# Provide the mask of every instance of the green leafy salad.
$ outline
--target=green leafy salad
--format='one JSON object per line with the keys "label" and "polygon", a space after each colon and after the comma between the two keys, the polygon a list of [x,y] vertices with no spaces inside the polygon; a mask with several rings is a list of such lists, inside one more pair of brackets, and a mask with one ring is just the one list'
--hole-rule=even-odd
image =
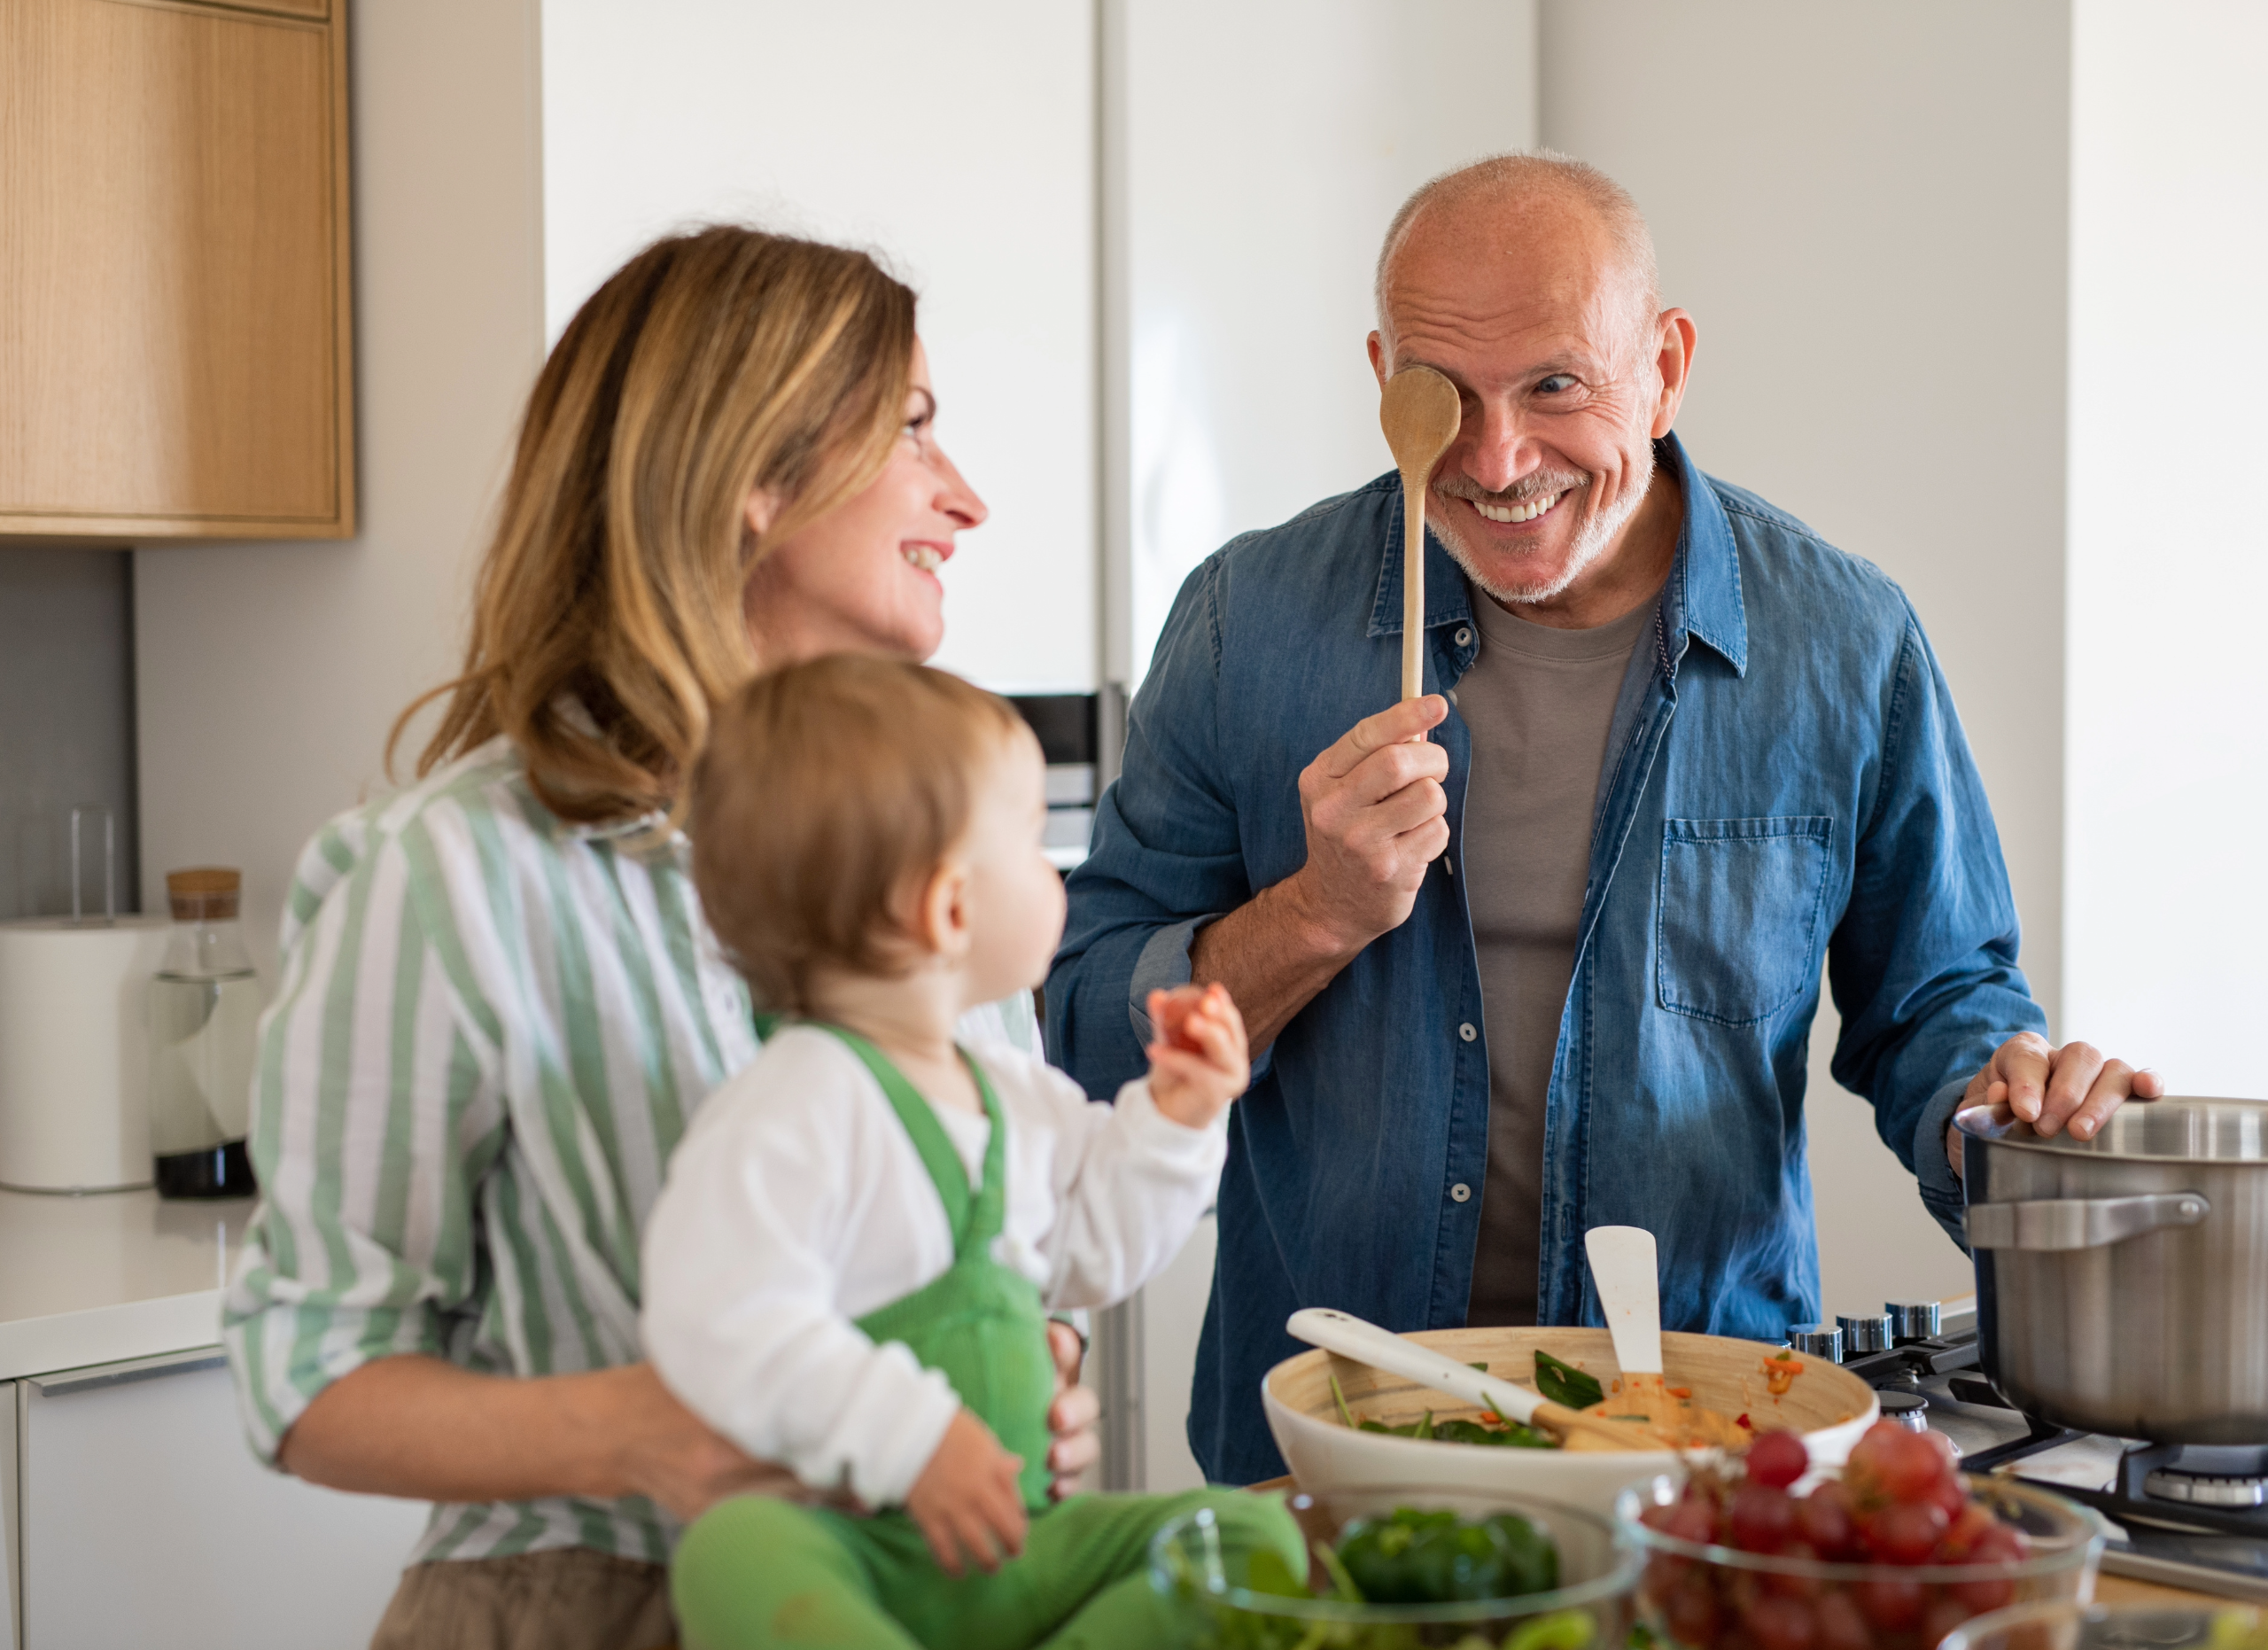
{"label": "green leafy salad", "polygon": [[[1399,1436],[1498,1447],[1550,1449],[1558,1447],[1557,1441],[1537,1429],[1486,1411],[1479,1420],[1456,1419],[1436,1421],[1430,1409],[1418,1420],[1394,1427],[1372,1419],[1360,1418],[1351,1412],[1334,1374],[1330,1382],[1341,1421],[1350,1428]],[[1584,1409],[1604,1401],[1604,1389],[1596,1379],[1540,1350],[1534,1352],[1534,1386],[1545,1398],[1572,1409]],[[1485,1362],[1470,1366],[1484,1374],[1490,1373]]]}
{"label": "green leafy salad", "polygon": [[[1251,1557],[1245,1591],[1267,1597],[1330,1600],[1350,1605],[1415,1605],[1511,1599],[1559,1586],[1559,1554],[1549,1535],[1530,1520],[1514,1513],[1467,1520],[1452,1512],[1403,1507],[1386,1516],[1350,1522],[1334,1548],[1317,1545],[1316,1556],[1332,1585],[1317,1594],[1270,1549]],[[1213,1650],[1408,1650],[1422,1645],[1453,1644],[1455,1650],[1589,1650],[1597,1633],[1593,1615],[1581,1609],[1554,1611],[1501,1625],[1447,1626],[1398,1621],[1322,1620],[1219,1607],[1205,1642]]]}

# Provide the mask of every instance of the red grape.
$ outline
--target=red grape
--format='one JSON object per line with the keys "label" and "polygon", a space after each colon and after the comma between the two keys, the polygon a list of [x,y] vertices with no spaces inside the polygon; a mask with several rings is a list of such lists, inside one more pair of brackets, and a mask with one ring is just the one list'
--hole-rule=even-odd
{"label": "red grape", "polygon": [[1875,1627],[1888,1631],[1908,1631],[1919,1623],[1924,1602],[1924,1592],[1920,1583],[1904,1579],[1885,1577],[1858,1582],[1852,1590],[1861,1612]]}
{"label": "red grape", "polygon": [[1978,1535],[1971,1547],[1969,1561],[1978,1564],[2004,1564],[2016,1562],[2028,1556],[2030,1542],[2023,1531],[2008,1525],[1996,1522]]}
{"label": "red grape", "polygon": [[1914,1565],[1927,1562],[1948,1523],[1942,1509],[1931,1502],[1901,1502],[1884,1509],[1872,1519],[1868,1532],[1868,1543],[1877,1556],[1893,1564]]}
{"label": "red grape", "polygon": [[1895,1502],[1914,1502],[1934,1499],[1938,1482],[1949,1472],[1948,1461],[1928,1435],[1899,1429],[1881,1446],[1875,1470],[1882,1489]]}
{"label": "red grape", "polygon": [[1783,1490],[1752,1483],[1742,1484],[1735,1492],[1730,1508],[1729,1522],[1732,1545],[1751,1552],[1770,1553],[1778,1552],[1789,1537],[1794,1521],[1794,1504]]}
{"label": "red grape", "polygon": [[1814,1606],[1818,1650],[1873,1650],[1872,1636],[1867,1622],[1858,1605],[1848,1593],[1837,1591],[1821,1598]]}
{"label": "red grape", "polygon": [[1903,1435],[1905,1430],[1896,1423],[1886,1420],[1878,1422],[1866,1432],[1852,1448],[1847,1460],[1845,1481],[1863,1499],[1879,1482],[1881,1462],[1884,1452],[1891,1440]]}
{"label": "red grape", "polygon": [[[1811,1575],[1787,1571],[1771,1570],[1760,1572],[1756,1578],[1764,1591],[1789,1597],[1807,1598],[1816,1596],[1821,1584]],[[1777,1556],[1792,1560],[1815,1561],[1819,1556],[1813,1546],[1797,1540],[1784,1547]]]}
{"label": "red grape", "polygon": [[1713,1510],[1706,1503],[1697,1500],[1682,1501],[1671,1509],[1667,1521],[1658,1527],[1665,1535],[1699,1545],[1711,1545],[1716,1538],[1716,1518]]}
{"label": "red grape", "polygon": [[1857,1546],[1857,1533],[1851,1515],[1847,1493],[1840,1483],[1831,1481],[1817,1485],[1809,1495],[1796,1503],[1796,1534],[1826,1559],[1836,1560],[1852,1553]]}
{"label": "red grape", "polygon": [[1762,1650],[1811,1650],[1818,1630],[1813,1608],[1802,1599],[1767,1594],[1755,1599],[1745,1612],[1746,1625]]}
{"label": "red grape", "polygon": [[1663,1608],[1671,1636],[1681,1645],[1697,1647],[1709,1645],[1714,1638],[1718,1616],[1717,1600],[1708,1577],[1696,1574],[1671,1592]]}
{"label": "red grape", "polygon": [[1982,1613],[2000,1608],[2011,1600],[2015,1592],[2015,1581],[2004,1576],[1951,1584],[1946,1592],[1972,1612]]}
{"label": "red grape", "polygon": [[1975,1501],[1964,1501],[1941,1537],[1931,1561],[1940,1563],[1964,1563],[1969,1561],[1969,1553],[1980,1537],[1997,1524],[1990,1509]]}
{"label": "red grape", "polygon": [[1770,1487],[1783,1489],[1795,1483],[1808,1468],[1808,1452],[1798,1434],[1791,1431],[1783,1430],[1761,1433],[1747,1451],[1746,1471],[1749,1481]]}
{"label": "red grape", "polygon": [[1946,1512],[1949,1520],[1958,1522],[1963,1513],[1971,1504],[1968,1490],[1957,1472],[1946,1471],[1938,1482],[1932,1498]]}
{"label": "red grape", "polygon": [[1923,1611],[1921,1642],[1923,1646],[1935,1646],[1976,1613],[1953,1598],[1941,1595],[1930,1602]]}

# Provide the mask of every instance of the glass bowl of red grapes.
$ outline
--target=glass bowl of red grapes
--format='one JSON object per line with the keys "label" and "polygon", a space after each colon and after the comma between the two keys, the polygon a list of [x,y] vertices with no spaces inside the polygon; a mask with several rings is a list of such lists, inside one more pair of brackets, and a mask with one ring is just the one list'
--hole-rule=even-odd
{"label": "glass bowl of red grapes", "polygon": [[1961,1475],[1946,1439],[1884,1420],[1862,1436],[1840,1473],[1814,1470],[1801,1439],[1791,1431],[1760,1434],[1740,1462],[1696,1462],[1681,1480],[1666,1475],[1625,1489],[1618,1504],[1619,1523],[1648,1557],[1638,1594],[1639,1617],[1655,1637],[1683,1650],[1929,1650],[1969,1618],[2021,1601],[2090,1599],[2105,1527],[2093,1512],[2016,1480]]}

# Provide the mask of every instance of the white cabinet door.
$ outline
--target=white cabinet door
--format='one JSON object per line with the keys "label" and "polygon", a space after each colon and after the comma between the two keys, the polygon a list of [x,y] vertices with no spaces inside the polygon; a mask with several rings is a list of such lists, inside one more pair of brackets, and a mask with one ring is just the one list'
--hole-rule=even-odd
{"label": "white cabinet door", "polygon": [[229,1374],[217,1351],[99,1367],[19,1383],[22,1643],[26,1650],[111,1650],[122,1646],[165,1646],[167,1650],[359,1650],[366,1645],[427,1513],[422,1504],[340,1494],[267,1472],[253,1461],[242,1436]]}

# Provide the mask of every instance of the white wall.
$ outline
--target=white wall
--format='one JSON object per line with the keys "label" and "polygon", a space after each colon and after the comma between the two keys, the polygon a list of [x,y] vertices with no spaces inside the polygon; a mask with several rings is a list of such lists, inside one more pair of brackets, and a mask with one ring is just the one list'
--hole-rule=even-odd
{"label": "white wall", "polygon": [[2268,611],[2268,539],[2257,481],[2268,418],[2256,385],[2268,372],[2268,343],[2257,323],[2262,271],[2268,269],[2268,104],[2259,96],[2258,66],[2268,60],[2268,12],[2246,0],[2164,0],[2142,9],[2109,0],[2077,0],[2074,25],[2069,632],[2065,994],[2071,1030],[2117,1051],[2137,1050],[2164,1070],[2177,1093],[2268,1097],[2268,1050],[2259,1034],[2268,995],[2268,880],[2256,837],[2268,809],[2268,736],[2258,712],[2261,614]]}
{"label": "white wall", "polygon": [[304,841],[326,818],[383,786],[379,753],[392,718],[413,696],[454,672],[484,516],[505,474],[512,432],[542,350],[536,0],[462,6],[447,0],[384,0],[351,12],[361,532],[352,542],[169,546],[136,551],[137,702],[144,887],[161,893],[164,869],[198,862],[237,865],[245,873],[245,935],[272,982],[276,931],[291,868]]}
{"label": "white wall", "polygon": [[848,7],[725,0],[543,0],[545,307],[551,337],[603,278],[647,240],[688,222],[726,218],[879,248],[920,293],[920,324],[941,401],[940,440],[994,512],[945,569],[947,639],[936,662],[1001,690],[1090,691],[1096,683],[1095,107],[1092,8],[1056,0],[967,0],[949,7],[884,0]]}
{"label": "white wall", "polygon": [[1363,344],[1372,324],[1371,274],[1380,239],[1394,208],[1430,175],[1485,153],[1533,145],[1536,133],[1534,5],[1526,0],[1103,0],[1106,293],[1106,674],[1138,684],[1170,602],[1188,572],[1234,533],[1270,525],[1391,468]]}
{"label": "white wall", "polygon": [[[2053,1020],[2062,996],[2065,258],[2070,40],[2067,0],[1917,0],[1898,6],[1820,6],[1808,0],[1543,0],[1542,31],[1542,141],[1600,165],[1633,191],[1656,233],[1666,301],[1692,310],[1699,330],[1696,376],[1679,429],[1704,469],[1754,489],[1898,579],[1915,602],[1946,668],[1992,797],[2026,934],[2022,962]],[[1909,1179],[1875,1138],[1867,1109],[1834,1091],[1816,1060],[1811,1124],[1828,1311],[1852,1311],[1919,1288],[1965,1288],[1966,1264],[1922,1213]]]}

